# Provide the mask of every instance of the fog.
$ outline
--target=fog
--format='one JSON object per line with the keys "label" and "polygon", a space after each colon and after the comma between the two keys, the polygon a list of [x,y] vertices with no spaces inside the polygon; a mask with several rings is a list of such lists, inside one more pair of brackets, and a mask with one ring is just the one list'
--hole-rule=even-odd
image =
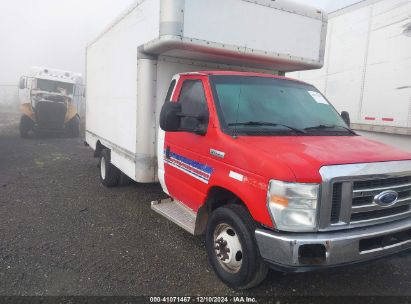
{"label": "fog", "polygon": [[[125,9],[136,0],[13,0],[0,0],[2,4],[0,15],[0,103],[13,103],[16,97],[16,85],[20,76],[26,74],[31,66],[45,66],[74,71],[84,74],[85,58],[85,48],[88,42],[98,35],[103,29]],[[293,0],[331,11],[358,1],[359,0]]]}
{"label": "fog", "polygon": [[47,66],[79,72],[83,73],[84,68],[85,48],[86,44],[95,36],[115,17],[134,0],[35,0],[17,0],[9,1],[1,0],[3,4],[0,13],[0,37],[1,41],[0,54],[0,84],[15,84],[21,74],[27,73],[28,69],[34,65]]}

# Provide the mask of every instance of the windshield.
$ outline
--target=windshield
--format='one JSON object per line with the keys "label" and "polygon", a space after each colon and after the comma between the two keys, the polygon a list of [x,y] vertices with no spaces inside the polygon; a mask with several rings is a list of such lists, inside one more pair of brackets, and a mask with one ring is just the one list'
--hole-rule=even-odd
{"label": "windshield", "polygon": [[73,84],[69,83],[54,81],[42,79],[37,79],[37,90],[45,91],[49,92],[58,93],[62,93],[65,91],[67,95],[72,94],[73,94]]}
{"label": "windshield", "polygon": [[264,77],[253,77],[217,75],[211,75],[210,79],[219,118],[223,131],[231,135],[269,135],[275,133],[281,134],[310,135],[349,135],[353,134],[336,111],[316,88],[310,85],[289,80]]}

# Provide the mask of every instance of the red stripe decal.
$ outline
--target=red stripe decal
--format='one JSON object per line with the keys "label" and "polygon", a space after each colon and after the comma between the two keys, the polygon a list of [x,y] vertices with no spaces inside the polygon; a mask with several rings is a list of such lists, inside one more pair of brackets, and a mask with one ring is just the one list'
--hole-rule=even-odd
{"label": "red stripe decal", "polygon": [[365,120],[376,120],[376,118],[374,117],[365,117]]}
{"label": "red stripe decal", "polygon": [[209,176],[208,174],[198,170],[183,163],[178,161],[179,160],[173,160],[174,163],[188,170],[189,171],[191,171],[198,175],[199,175],[205,178],[209,178]]}
{"label": "red stripe decal", "polygon": [[382,121],[391,122],[395,121],[394,120],[394,118],[382,118]]}
{"label": "red stripe decal", "polygon": [[210,177],[210,174],[207,173],[197,169],[178,160],[172,157],[166,161],[170,161],[175,164],[185,169],[202,177],[207,179],[207,181]]}

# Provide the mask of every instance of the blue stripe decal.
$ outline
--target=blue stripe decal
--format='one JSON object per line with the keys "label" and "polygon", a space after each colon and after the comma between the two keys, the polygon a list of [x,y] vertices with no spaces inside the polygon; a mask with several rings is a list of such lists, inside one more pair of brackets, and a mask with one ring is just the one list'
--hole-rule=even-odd
{"label": "blue stripe decal", "polygon": [[204,164],[198,162],[177,154],[175,153],[169,152],[169,158],[166,157],[166,152],[165,150],[163,155],[165,163],[166,163],[205,183],[208,184],[208,182],[211,177],[212,171],[213,173],[213,168]]}
{"label": "blue stripe decal", "polygon": [[183,156],[170,152],[170,156],[180,161],[197,169],[211,175],[213,171],[213,168],[204,164],[202,164],[193,160],[187,158]]}

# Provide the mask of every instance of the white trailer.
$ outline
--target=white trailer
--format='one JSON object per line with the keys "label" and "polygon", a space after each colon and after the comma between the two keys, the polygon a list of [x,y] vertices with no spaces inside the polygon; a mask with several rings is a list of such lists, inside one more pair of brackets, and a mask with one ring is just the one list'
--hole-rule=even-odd
{"label": "white trailer", "polygon": [[367,0],[330,14],[324,67],[320,70],[292,73],[288,76],[301,79],[317,86],[340,111],[344,110],[350,113],[353,128],[359,130],[411,135],[411,1],[395,0]]}
{"label": "white trailer", "polygon": [[111,163],[135,181],[144,183],[158,181],[156,150],[158,117],[173,75],[182,72],[206,70],[223,70],[260,71],[275,74],[298,70],[320,68],[323,64],[327,20],[327,16],[319,10],[282,0],[273,1],[267,0],[196,0],[146,0],[136,2],[87,47],[86,66],[86,142],[99,154],[104,147],[111,150]]}

